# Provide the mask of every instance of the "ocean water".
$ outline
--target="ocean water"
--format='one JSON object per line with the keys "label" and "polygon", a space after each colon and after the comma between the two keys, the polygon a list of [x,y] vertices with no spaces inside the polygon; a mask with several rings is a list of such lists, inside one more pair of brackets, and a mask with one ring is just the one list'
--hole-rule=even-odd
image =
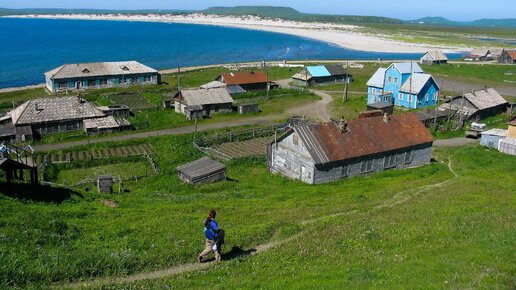
{"label": "ocean water", "polygon": [[0,88],[30,85],[44,82],[44,72],[66,63],[136,60],[157,69],[174,68],[179,66],[189,66],[264,60],[271,61],[299,59],[415,59],[420,54],[402,54],[374,53],[344,49],[327,43],[289,35],[251,30],[202,25],[141,22],[33,19],[20,19],[0,18]]}

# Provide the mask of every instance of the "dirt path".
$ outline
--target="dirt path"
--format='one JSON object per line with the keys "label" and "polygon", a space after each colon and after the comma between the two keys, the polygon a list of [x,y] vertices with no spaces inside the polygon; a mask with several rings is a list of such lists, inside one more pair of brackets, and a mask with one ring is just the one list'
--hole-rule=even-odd
{"label": "dirt path", "polygon": [[[189,263],[175,266],[161,270],[150,272],[131,275],[123,277],[111,277],[101,278],[89,281],[66,284],[54,285],[55,287],[67,289],[72,288],[90,287],[111,284],[128,283],[145,280],[160,279],[185,273],[209,268],[217,264],[215,262],[208,262],[204,263]],[[453,175],[451,178],[434,184],[426,185],[420,187],[399,192],[390,198],[371,208],[371,211],[377,210],[388,207],[391,208],[395,206],[406,202],[426,191],[436,188],[443,187],[456,181],[459,176],[452,166],[452,156],[449,156],[447,165],[449,170]],[[252,248],[235,255],[235,257],[247,255],[253,255],[267,251],[299,238],[303,234],[302,232],[284,239],[278,240],[275,233],[270,241],[266,243],[258,245]],[[301,222],[301,225],[312,224],[336,217],[355,214],[358,210],[347,211],[335,213]]]}

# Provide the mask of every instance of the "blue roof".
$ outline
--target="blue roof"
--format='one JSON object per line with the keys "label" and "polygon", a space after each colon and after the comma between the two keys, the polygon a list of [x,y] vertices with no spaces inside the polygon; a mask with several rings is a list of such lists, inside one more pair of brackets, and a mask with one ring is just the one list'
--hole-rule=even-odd
{"label": "blue roof", "polygon": [[395,65],[402,74],[406,74],[411,73],[411,69],[412,67],[412,72],[417,73],[422,73],[424,72],[421,68],[416,62],[411,62],[413,63],[407,62],[409,63],[394,63],[390,66]]}
{"label": "blue roof", "polygon": [[327,69],[325,66],[308,66],[307,69],[311,76],[314,77],[327,77],[331,76],[331,74]]}

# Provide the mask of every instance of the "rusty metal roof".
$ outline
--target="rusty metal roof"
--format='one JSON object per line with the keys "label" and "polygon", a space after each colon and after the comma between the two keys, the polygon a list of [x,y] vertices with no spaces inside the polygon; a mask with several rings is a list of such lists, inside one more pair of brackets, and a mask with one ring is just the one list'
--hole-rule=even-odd
{"label": "rusty metal roof", "polygon": [[384,122],[384,116],[352,120],[348,122],[348,131],[343,133],[334,122],[309,125],[302,125],[294,128],[294,130],[300,137],[317,165],[346,160],[349,159],[407,148],[422,144],[432,143],[433,139],[431,134],[412,112],[400,115],[391,115],[388,122]]}
{"label": "rusty metal roof", "polygon": [[221,75],[222,81],[228,85],[243,85],[248,84],[267,83],[267,76],[265,71],[242,71],[238,72],[225,73]]}

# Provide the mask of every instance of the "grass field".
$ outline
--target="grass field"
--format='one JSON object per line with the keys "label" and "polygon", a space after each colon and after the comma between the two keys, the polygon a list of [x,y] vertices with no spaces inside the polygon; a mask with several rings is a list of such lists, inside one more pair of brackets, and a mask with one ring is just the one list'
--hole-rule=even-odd
{"label": "grass field", "polygon": [[142,161],[140,162],[126,162],[106,165],[88,168],[89,167],[63,170],[60,170],[58,176],[57,183],[68,185],[74,185],[88,178],[95,179],[99,175],[109,174],[123,179],[128,179],[136,176],[140,177],[146,174],[150,174],[152,170],[148,163]]}
{"label": "grass field", "polygon": [[[250,247],[275,239],[282,239],[300,233],[302,237],[271,251],[251,257],[243,257],[228,261],[207,271],[200,271],[162,280],[133,283],[122,288],[204,287],[208,285],[215,288],[315,288],[326,287],[363,288],[380,287],[385,288],[442,287],[465,288],[509,288],[514,285],[514,254],[511,250],[515,239],[515,195],[516,181],[507,174],[516,168],[516,159],[479,147],[465,147],[453,149],[436,149],[434,156],[439,161],[417,169],[389,171],[370,177],[361,177],[318,186],[311,186],[269,174],[263,159],[247,159],[227,163],[230,181],[193,187],[182,184],[175,175],[175,167],[202,156],[191,145],[191,135],[148,139],[156,151],[156,158],[161,170],[159,175],[126,184],[128,194],[106,195],[84,190],[74,193],[64,193],[58,190],[42,190],[31,193],[21,186],[16,195],[5,193],[5,185],[1,186],[0,244],[0,288],[20,287],[43,288],[51,284],[96,277],[115,276],[148,271],[194,261],[202,246],[202,220],[210,208],[219,210],[219,222],[228,232],[226,252],[233,246]],[[300,225],[302,221],[355,209],[354,214],[322,220],[307,226]],[[461,177],[455,178],[446,166],[447,158],[452,155],[452,166]],[[421,187],[452,179],[440,187],[419,191]],[[118,208],[110,208],[101,203],[104,198],[118,203]]]}

